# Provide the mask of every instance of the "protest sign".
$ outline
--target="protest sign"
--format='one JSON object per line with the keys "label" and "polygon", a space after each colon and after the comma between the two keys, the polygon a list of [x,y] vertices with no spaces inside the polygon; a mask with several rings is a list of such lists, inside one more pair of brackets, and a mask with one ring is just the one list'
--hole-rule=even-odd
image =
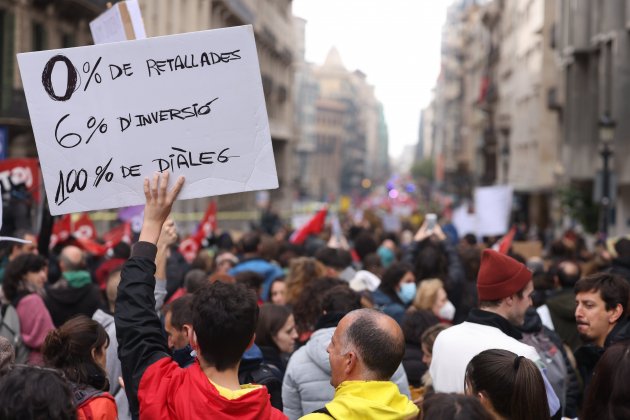
{"label": "protest sign", "polygon": [[509,228],[509,222],[512,204],[513,189],[509,186],[493,186],[489,187],[479,187],[475,189],[474,199],[475,203],[477,234],[480,236],[492,236],[505,234]]}
{"label": "protest sign", "polygon": [[171,171],[171,184],[181,174],[187,181],[178,198],[185,199],[264,189],[277,188],[278,184],[259,66],[252,26],[243,26],[85,47],[18,54],[18,59],[50,207],[52,215],[144,204],[143,179],[156,172]]}
{"label": "protest sign", "polygon": [[95,19],[89,23],[92,36],[95,44],[99,44],[124,41],[136,39],[142,39],[146,37],[144,26],[139,5],[137,0],[128,0],[124,1],[120,1],[104,12]]}

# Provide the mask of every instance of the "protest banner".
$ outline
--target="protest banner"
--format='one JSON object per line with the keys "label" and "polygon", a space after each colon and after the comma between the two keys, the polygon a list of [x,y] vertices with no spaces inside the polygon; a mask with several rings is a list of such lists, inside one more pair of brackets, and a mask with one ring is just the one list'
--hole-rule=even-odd
{"label": "protest banner", "polygon": [[187,181],[178,198],[187,199],[254,190],[277,188],[278,184],[259,66],[252,26],[243,26],[85,47],[18,54],[18,59],[50,207],[52,215],[144,204],[143,179],[157,172],[171,171],[171,184],[181,174]]}
{"label": "protest banner", "polygon": [[509,222],[512,205],[513,191],[511,186],[491,186],[489,187],[481,187],[475,188],[474,198],[476,213],[476,220],[477,234],[480,236],[492,236],[505,234],[509,228]]}
{"label": "protest banner", "polygon": [[37,159],[29,158],[21,158],[19,159],[10,159],[0,160],[0,185],[3,192],[9,193],[17,187],[22,186],[29,192],[35,202],[38,202],[40,198],[40,173]]}

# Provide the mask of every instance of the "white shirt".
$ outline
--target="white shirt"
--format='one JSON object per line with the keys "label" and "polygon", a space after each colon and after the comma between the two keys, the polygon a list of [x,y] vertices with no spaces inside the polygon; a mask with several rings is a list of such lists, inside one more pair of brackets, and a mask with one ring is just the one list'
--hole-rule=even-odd
{"label": "white shirt", "polygon": [[447,393],[464,393],[464,384],[466,367],[473,357],[485,350],[494,349],[504,349],[525,357],[540,365],[540,357],[534,348],[519,341],[507,335],[497,328],[469,322],[465,322],[442,331],[437,337],[433,349],[430,371],[435,391]]}

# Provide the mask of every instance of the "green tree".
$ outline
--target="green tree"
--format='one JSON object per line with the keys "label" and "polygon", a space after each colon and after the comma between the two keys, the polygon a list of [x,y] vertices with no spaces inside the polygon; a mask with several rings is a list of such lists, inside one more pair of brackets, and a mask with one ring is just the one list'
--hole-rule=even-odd
{"label": "green tree", "polygon": [[432,159],[424,159],[419,161],[415,161],[411,169],[411,174],[414,179],[418,181],[425,180],[430,181],[430,182],[434,180],[434,163]]}

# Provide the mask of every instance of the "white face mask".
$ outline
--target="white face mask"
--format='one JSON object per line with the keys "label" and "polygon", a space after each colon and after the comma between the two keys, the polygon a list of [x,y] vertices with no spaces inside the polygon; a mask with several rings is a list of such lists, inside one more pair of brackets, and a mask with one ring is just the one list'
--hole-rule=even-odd
{"label": "white face mask", "polygon": [[445,320],[452,321],[454,318],[455,313],[456,309],[450,300],[446,300],[448,301],[439,309],[438,313],[439,317]]}

